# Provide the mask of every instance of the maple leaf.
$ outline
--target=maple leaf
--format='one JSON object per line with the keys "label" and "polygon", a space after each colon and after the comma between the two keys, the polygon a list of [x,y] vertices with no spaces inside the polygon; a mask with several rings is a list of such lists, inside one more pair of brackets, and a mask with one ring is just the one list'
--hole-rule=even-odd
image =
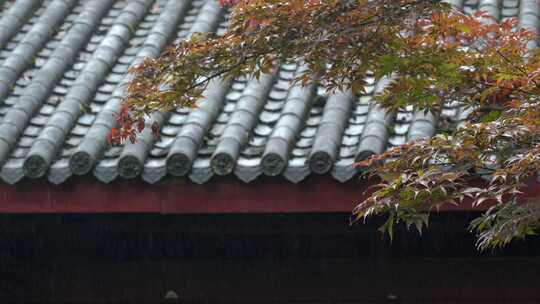
{"label": "maple leaf", "polygon": [[[427,136],[373,156],[356,164],[368,168],[365,174],[369,177],[379,176],[385,182],[353,211],[355,220],[385,213],[389,217],[382,230],[393,238],[396,225],[400,223],[422,230],[427,224],[427,214],[445,204],[461,204],[467,199],[473,200],[473,205],[495,204],[496,208],[486,212],[474,225],[482,249],[506,244],[513,238],[529,235],[540,226],[540,209],[519,207],[520,191],[524,181],[540,170],[540,50],[530,50],[536,42],[535,34],[530,30],[517,28],[519,21],[507,17],[500,23],[482,10],[469,15],[438,1],[392,0],[364,0],[352,1],[330,0],[219,0],[231,12],[228,29],[223,35],[193,34],[190,39],[169,47],[159,58],[146,60],[138,66],[130,69],[133,79],[126,87],[127,96],[117,118],[118,128],[114,128],[109,136],[111,142],[118,143],[124,140],[136,141],[136,134],[144,130],[146,118],[156,111],[167,111],[179,107],[194,107],[203,96],[204,89],[218,79],[227,80],[245,76],[258,78],[283,63],[301,63],[304,70],[294,75],[291,82],[304,86],[322,86],[327,92],[349,91],[362,96],[372,91],[373,83],[379,84],[370,99],[375,105],[388,113],[412,110],[419,114],[432,115],[446,130],[433,137]],[[467,123],[443,116],[447,108],[456,108],[467,117]],[[487,175],[492,181],[472,191],[469,183]],[[158,137],[160,124],[151,123],[152,133]],[[532,213],[523,217],[525,210]]]}

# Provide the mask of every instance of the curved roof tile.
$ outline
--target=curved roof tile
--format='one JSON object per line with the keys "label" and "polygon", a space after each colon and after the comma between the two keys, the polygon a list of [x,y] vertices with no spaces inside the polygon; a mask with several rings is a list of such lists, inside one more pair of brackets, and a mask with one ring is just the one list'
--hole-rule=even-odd
{"label": "curved roof tile", "polygon": [[[66,0],[20,0],[5,3],[0,14],[0,157],[3,161],[0,176],[6,183],[15,183],[26,176],[34,178],[45,177],[54,184],[63,182],[72,175],[93,174],[102,182],[110,182],[118,178],[140,178],[152,184],[167,176],[183,176],[196,183],[205,183],[215,175],[233,175],[245,182],[250,182],[262,175],[281,175],[292,182],[299,182],[311,173],[328,174],[343,183],[358,174],[353,162],[412,139],[433,135],[441,118],[460,125],[467,118],[467,111],[453,104],[446,104],[440,116],[407,110],[389,114],[370,104],[371,96],[385,84],[366,79],[371,84],[364,96],[356,96],[349,92],[327,95],[322,88],[312,86],[305,88],[294,86],[290,80],[304,70],[301,64],[281,64],[272,75],[263,75],[258,79],[215,80],[208,87],[197,109],[176,109],[169,113],[155,113],[147,123],[156,123],[162,127],[160,137],[154,137],[148,129],[138,136],[138,142],[112,147],[106,142],[106,134],[116,125],[115,116],[118,112],[123,94],[123,85],[131,79],[126,70],[146,57],[158,55],[167,43],[185,39],[195,32],[210,32],[223,33],[226,29],[229,13],[219,6],[215,0],[94,0],[88,1]],[[520,25],[538,32],[539,7],[536,0],[452,0],[448,2],[469,12],[482,8],[498,19],[519,17]]]}

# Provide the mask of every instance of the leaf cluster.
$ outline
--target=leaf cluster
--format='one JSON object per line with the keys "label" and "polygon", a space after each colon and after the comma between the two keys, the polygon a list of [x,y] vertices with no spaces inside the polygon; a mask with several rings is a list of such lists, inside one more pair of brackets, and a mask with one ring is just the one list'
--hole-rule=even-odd
{"label": "leaf cluster", "polygon": [[[481,249],[505,245],[514,238],[532,234],[540,224],[540,212],[536,205],[521,203],[520,197],[524,182],[540,170],[540,51],[529,47],[537,43],[533,32],[518,27],[518,20],[508,19],[499,23],[483,12],[467,15],[443,3],[421,0],[231,0],[221,0],[222,4],[233,6],[228,32],[219,37],[205,32],[170,47],[158,59],[149,59],[131,70],[133,79],[126,88],[125,110],[119,120],[119,127],[111,137],[114,142],[132,137],[144,127],[144,119],[154,111],[168,111],[177,107],[193,107],[204,97],[205,89],[211,81],[222,81],[245,75],[259,76],[270,72],[281,63],[300,62],[305,72],[297,75],[294,80],[302,85],[315,84],[325,87],[328,92],[349,90],[359,94],[367,91],[369,75],[389,84],[374,98],[377,105],[389,112],[411,108],[415,111],[430,112],[438,118],[444,106],[450,103],[459,104],[462,111],[469,112],[468,122],[437,136],[409,142],[358,164],[367,168],[366,174],[381,180],[369,197],[353,211],[353,222],[383,213],[389,217],[381,229],[392,236],[397,223],[404,223],[421,231],[428,222],[428,213],[444,205],[469,203],[491,207],[482,217],[472,223],[471,230],[478,234]],[[480,177],[489,177],[489,182],[477,183]]]}

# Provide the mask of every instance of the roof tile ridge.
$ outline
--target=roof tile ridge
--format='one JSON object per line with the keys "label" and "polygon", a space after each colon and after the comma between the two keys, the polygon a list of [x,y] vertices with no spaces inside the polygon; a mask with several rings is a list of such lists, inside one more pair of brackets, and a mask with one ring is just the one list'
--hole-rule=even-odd
{"label": "roof tile ridge", "polygon": [[[222,108],[226,98],[226,94],[231,82],[230,80],[224,80],[220,78],[211,80],[203,93],[204,99],[200,100],[200,106],[189,113],[184,124],[175,138],[172,143],[166,158],[166,164],[167,172],[174,176],[184,176],[189,173],[196,158],[198,153],[198,148],[202,144],[204,137],[219,114],[219,109]],[[225,11],[216,3],[209,1],[202,7],[197,20],[190,30],[190,33],[199,32],[208,32],[208,28],[213,27],[217,30],[219,20],[217,18]]]}
{"label": "roof tile ridge", "polygon": [[323,110],[323,115],[315,136],[311,151],[308,157],[308,162],[310,170],[318,174],[323,174],[329,172],[333,166],[334,162],[337,160],[342,136],[351,115],[354,97],[350,90],[343,92],[337,92],[329,96]]}
{"label": "roof tile ridge", "polygon": [[2,16],[0,20],[0,49],[3,49],[7,43],[20,29],[24,24],[24,23],[34,12],[40,4],[41,4],[42,0],[19,0],[14,3]]}
{"label": "roof tile ridge", "polygon": [[[45,45],[48,40],[53,34],[62,21],[66,18],[70,11],[78,1],[76,0],[56,0],[47,6],[45,11],[24,37],[21,42],[8,57],[0,68],[0,99],[1,100],[5,99],[19,76],[30,64],[32,60],[36,55]],[[1,72],[9,67],[13,73],[9,74]],[[30,46],[24,46],[28,44]]]}
{"label": "roof tile ridge", "polygon": [[[46,62],[34,75],[33,81],[24,89],[18,101],[13,107],[9,109],[1,123],[0,126],[10,122],[14,118],[13,111],[21,110],[26,113],[25,117],[20,117],[16,118],[19,126],[10,132],[3,132],[0,136],[5,137],[11,137],[18,139],[24,130],[27,123],[44,102],[58,81],[59,81],[66,70],[76,58],[78,52],[89,40],[93,31],[98,25],[102,15],[106,12],[109,7],[108,2],[112,5],[112,1],[98,1],[94,0],[85,4],[79,19],[87,20],[89,23],[80,23],[74,24],[67,32],[53,52],[51,56]],[[37,172],[41,172],[34,164],[25,162],[24,170],[26,175],[32,176]],[[4,152],[9,152],[9,147],[0,146],[2,153],[0,159],[4,161],[7,156]],[[63,131],[57,129],[48,133],[53,134],[57,134]],[[50,150],[50,145],[48,145],[46,150]],[[69,3],[65,3],[66,7],[69,7]]]}
{"label": "roof tile ridge", "polygon": [[436,130],[436,127],[439,117],[438,113],[426,112],[423,110],[418,110],[414,112],[412,120],[407,133],[407,141],[417,140],[430,137],[434,135]]}
{"label": "roof tile ridge", "polygon": [[[24,89],[18,101],[13,107],[8,110],[0,124],[2,126],[15,123],[17,127],[0,131],[0,137],[16,141],[22,133],[27,123],[48,97],[54,86],[60,79],[67,68],[75,58],[78,52],[87,42],[90,38],[92,31],[99,23],[100,16],[105,13],[108,8],[106,1],[90,1],[83,7],[93,9],[97,11],[86,15],[84,9],[81,15],[81,19],[89,18],[90,24],[79,23],[72,26],[67,32],[49,59],[34,75],[33,81]],[[5,161],[12,147],[0,144],[0,161]],[[24,117],[14,114],[18,112],[25,113]],[[66,15],[69,7],[69,4],[64,4],[66,7]],[[96,16],[96,12],[101,13]]]}
{"label": "roof tile ridge", "polygon": [[[113,65],[128,45],[129,36],[131,36],[132,31],[124,31],[125,35],[122,39],[118,36],[123,28],[136,26],[129,24],[127,26],[122,16],[126,14],[133,15],[133,8],[137,13],[134,19],[128,20],[133,23],[139,23],[144,16],[145,6],[138,2],[130,2],[115,19],[111,27],[86,64],[67,93],[65,97],[58,106],[56,111],[50,118],[31,147],[29,152],[25,158],[25,163],[32,161],[34,168],[39,168],[39,170],[27,172],[32,177],[39,177],[43,176],[63,144],[68,133],[73,127],[83,111],[83,107],[89,103],[96,92],[99,86],[103,82]],[[65,131],[61,133],[53,133],[56,135],[53,140],[49,138],[52,130],[48,130],[55,127],[59,127]],[[115,2],[113,1],[102,1],[103,4],[109,7]],[[103,50],[107,51],[109,56],[102,57],[101,53]],[[47,142],[41,141],[44,138],[49,139]]]}
{"label": "roof tile ridge", "polygon": [[[125,178],[134,178],[140,175],[144,169],[144,165],[151,149],[156,140],[156,136],[153,133],[151,126],[156,124],[160,129],[170,117],[170,112],[165,113],[161,112],[155,112],[145,122],[146,126],[142,132],[137,135],[137,139],[134,143],[128,142],[125,144],[119,157],[118,170],[118,174]],[[169,26],[172,24],[176,25],[180,20],[180,16],[171,14],[174,9],[178,9],[178,1],[169,1],[164,9],[165,14],[163,16],[152,30],[145,42],[144,45],[153,45],[161,49],[168,39],[164,37],[172,38],[172,30],[166,33],[162,33],[158,31],[165,24],[169,25],[168,29],[176,28],[176,26]],[[190,35],[196,32],[213,32],[216,30],[223,11],[217,3],[207,2],[207,4],[202,8],[190,30]],[[214,14],[209,16],[207,12],[211,12]],[[204,122],[200,127],[205,128]],[[186,12],[186,6],[182,9]],[[158,56],[157,52],[154,56]]]}
{"label": "roof tile ridge", "polygon": [[274,83],[277,79],[279,68],[277,66],[272,73],[265,74],[261,75],[259,79],[252,78],[248,81],[247,85],[237,103],[236,106],[219,139],[216,149],[211,157],[210,165],[213,172],[219,175],[226,175],[232,173],[242,150],[249,140],[250,133],[256,123]]}
{"label": "roof tile ridge", "polygon": [[199,146],[202,144],[204,136],[210,129],[211,125],[219,115],[219,109],[221,109],[226,99],[226,94],[230,84],[230,80],[214,79],[208,85],[203,94],[206,97],[201,105],[189,113],[185,123],[171,145],[167,158],[167,169],[168,173],[174,176],[183,176],[188,174],[197,156]]}
{"label": "roof tile ridge", "polygon": [[[258,134],[257,129],[264,128],[271,128],[270,125],[273,126],[279,117],[287,98],[295,74],[298,69],[298,62],[283,63],[279,67],[278,76],[271,88],[266,98],[263,108],[257,117],[257,121],[252,131],[249,141],[242,150],[240,156],[236,161],[234,171],[235,176],[245,183],[249,183],[253,181],[263,174],[261,165],[261,160],[260,156],[255,157],[248,155],[256,151],[257,155],[264,153],[264,146],[252,145],[251,140],[262,139],[264,145],[271,132],[267,134]],[[263,116],[270,114],[273,117],[277,114],[276,118],[270,118],[263,119]]]}
{"label": "roof tile ridge", "polygon": [[[290,90],[279,118],[276,123],[272,132],[269,137],[262,156],[261,163],[263,174],[270,176],[275,176],[284,172],[288,164],[290,153],[294,147],[294,141],[299,134],[306,120],[315,95],[316,85],[310,84],[304,87],[300,84],[295,84]],[[304,64],[300,64],[295,74],[301,74],[306,72],[307,68]]]}
{"label": "roof tile ridge", "polygon": [[[361,135],[361,138],[358,144],[358,150],[354,161],[359,161],[367,159],[372,155],[384,152],[387,146],[389,136],[388,127],[393,120],[395,113],[389,113],[378,105],[372,104],[370,107],[364,128]],[[383,78],[375,85],[375,94],[382,91],[387,86],[390,81],[388,78]]]}
{"label": "roof tile ridge", "polygon": [[[95,118],[94,122],[73,154],[69,157],[69,166],[73,174],[80,175],[86,174],[92,170],[98,160],[103,154],[107,147],[107,136],[110,131],[116,124],[115,115],[119,113],[125,86],[133,76],[126,74],[112,92],[110,98]],[[127,44],[136,26],[141,22],[155,0],[137,0],[129,3],[125,10],[127,14],[120,14],[115,21],[115,26],[108,31],[107,38],[120,40]],[[140,50],[130,66],[132,67],[140,63],[145,58],[140,54],[149,47],[145,46]],[[110,70],[117,60],[107,60],[107,58],[96,53],[95,58],[100,60],[108,65]],[[136,6],[142,6],[142,8],[135,9]],[[128,20],[123,20],[127,17]],[[111,49],[110,46],[106,49]]]}
{"label": "roof tile ridge", "polygon": [[490,16],[495,20],[489,19],[484,19],[484,21],[490,23],[500,19],[500,15],[499,4],[500,0],[479,0],[478,3],[478,10],[487,12],[489,16]]}
{"label": "roof tile ridge", "polygon": [[[537,0],[521,0],[519,7],[519,27],[521,27],[529,30],[536,34],[540,33],[539,32],[540,5],[539,5]],[[529,43],[528,47],[532,49],[533,48],[538,47],[538,40],[536,39]]]}

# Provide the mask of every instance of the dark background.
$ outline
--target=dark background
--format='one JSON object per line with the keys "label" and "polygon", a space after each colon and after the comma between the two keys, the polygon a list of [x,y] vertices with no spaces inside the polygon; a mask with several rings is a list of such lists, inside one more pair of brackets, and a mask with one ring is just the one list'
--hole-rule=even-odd
{"label": "dark background", "polygon": [[217,303],[536,303],[540,302],[540,237],[514,242],[507,249],[481,253],[474,248],[475,237],[467,231],[467,224],[478,214],[466,212],[434,214],[430,219],[430,228],[421,236],[401,226],[392,244],[376,231],[382,219],[376,219],[364,225],[349,226],[347,213],[315,214],[171,215],[127,214],[105,215],[0,215],[0,299],[4,302],[72,302]]}

